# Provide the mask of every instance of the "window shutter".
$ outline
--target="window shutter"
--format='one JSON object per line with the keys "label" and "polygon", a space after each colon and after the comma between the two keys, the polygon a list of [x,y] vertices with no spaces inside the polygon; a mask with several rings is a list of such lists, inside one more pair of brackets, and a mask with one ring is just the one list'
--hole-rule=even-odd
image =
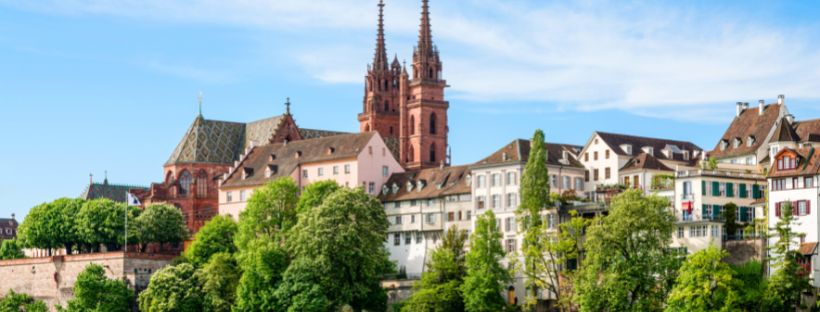
{"label": "window shutter", "polygon": [[707,209],[708,209],[708,205],[703,204],[702,207],[701,219],[705,219],[708,218]]}
{"label": "window shutter", "polygon": [[707,195],[706,192],[706,181],[704,180],[702,180],[701,186],[702,190],[702,195]]}
{"label": "window shutter", "polygon": [[752,197],[755,199],[759,199],[760,197],[760,186],[756,184],[753,184],[752,187]]}
{"label": "window shutter", "polygon": [[811,201],[809,200],[807,200],[806,203],[806,213],[807,215],[811,213],[810,210],[811,205]]}
{"label": "window shutter", "polygon": [[780,217],[781,215],[781,203],[776,203],[775,206],[775,213],[776,217]]}
{"label": "window shutter", "polygon": [[734,197],[734,183],[726,183],[726,196],[729,197]]}
{"label": "window shutter", "polygon": [[797,202],[791,202],[792,210],[792,215],[794,216],[798,216],[798,211]]}
{"label": "window shutter", "polygon": [[719,205],[714,205],[713,208],[713,220],[717,220],[720,218],[721,214],[721,206]]}
{"label": "window shutter", "polygon": [[720,189],[719,185],[720,185],[718,181],[713,181],[712,184],[712,196],[720,196]]}
{"label": "window shutter", "polygon": [[739,184],[739,197],[742,198],[748,198],[748,195],[747,184],[743,183],[741,184]]}

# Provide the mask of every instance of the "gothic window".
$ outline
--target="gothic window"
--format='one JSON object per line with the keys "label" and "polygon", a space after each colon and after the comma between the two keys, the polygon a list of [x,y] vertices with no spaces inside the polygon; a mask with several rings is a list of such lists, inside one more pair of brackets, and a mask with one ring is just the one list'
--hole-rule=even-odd
{"label": "gothic window", "polygon": [[394,134],[394,128],[391,126],[389,129],[389,134],[392,135]]}
{"label": "gothic window", "polygon": [[431,68],[429,70],[429,78],[433,79],[434,77],[434,70],[435,69]]}
{"label": "gothic window", "polygon": [[411,115],[410,118],[410,131],[409,131],[411,135],[415,134],[415,120],[414,116]]}
{"label": "gothic window", "polygon": [[363,131],[368,132],[370,131],[370,127],[369,124],[366,124],[364,129],[366,129]]}
{"label": "gothic window", "polygon": [[207,197],[208,183],[208,179],[206,171],[203,169],[201,169],[198,174],[196,183],[197,189],[197,196],[201,198]]}
{"label": "gothic window", "polygon": [[166,177],[165,182],[166,184],[170,184],[173,180],[173,173],[172,171],[168,171]]}
{"label": "gothic window", "polygon": [[408,162],[413,162],[414,160],[414,149],[412,145],[410,145],[409,148],[408,153],[406,156],[407,163]]}
{"label": "gothic window", "polygon": [[384,103],[384,111],[387,112],[389,111],[389,101],[386,100]]}
{"label": "gothic window", "polygon": [[430,117],[430,134],[436,134],[437,132],[436,123],[437,125],[437,117],[435,113],[432,113]]}
{"label": "gothic window", "polygon": [[180,184],[179,195],[181,196],[185,196],[189,194],[192,181],[192,176],[189,171],[185,170],[181,174],[179,178],[179,186]]}
{"label": "gothic window", "polygon": [[430,160],[428,161],[432,162],[436,162],[436,145],[434,144],[432,144],[430,148],[429,154]]}

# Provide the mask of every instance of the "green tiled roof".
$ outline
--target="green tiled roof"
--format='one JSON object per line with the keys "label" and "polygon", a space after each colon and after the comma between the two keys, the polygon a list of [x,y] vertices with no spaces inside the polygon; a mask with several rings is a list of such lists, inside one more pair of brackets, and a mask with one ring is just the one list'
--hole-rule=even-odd
{"label": "green tiled roof", "polygon": [[210,120],[198,116],[195,120],[166,163],[166,165],[184,163],[205,163],[232,164],[239,156],[245,147],[249,146],[252,141],[257,145],[266,144],[274,134],[280,121],[282,120],[282,115],[246,124],[242,123]]}
{"label": "green tiled roof", "polygon": [[107,180],[102,183],[92,183],[86,188],[80,196],[81,199],[90,200],[95,199],[106,198],[116,202],[126,202],[126,192],[133,190],[143,190],[148,191],[147,187],[128,185],[109,184]]}

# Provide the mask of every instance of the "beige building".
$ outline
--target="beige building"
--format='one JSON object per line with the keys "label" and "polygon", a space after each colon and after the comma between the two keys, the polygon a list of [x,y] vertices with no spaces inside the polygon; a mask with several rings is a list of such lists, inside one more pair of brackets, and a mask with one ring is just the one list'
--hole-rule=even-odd
{"label": "beige building", "polygon": [[346,134],[259,146],[250,146],[224,178],[219,188],[219,212],[223,215],[231,215],[236,218],[245,208],[248,200],[255,189],[280,177],[291,177],[300,188],[317,181],[332,180],[345,187],[362,187],[368,194],[377,195],[391,174],[404,171],[386,145],[379,134],[375,132],[354,134]]}
{"label": "beige building", "polygon": [[448,228],[454,226],[469,233],[472,227],[473,214],[470,191],[470,176],[467,166],[455,166],[432,168],[393,174],[382,187],[379,197],[383,204],[390,226],[388,230],[388,238],[385,245],[390,253],[390,259],[396,263],[397,267],[406,271],[408,278],[413,279],[419,278],[426,269],[426,265],[433,249],[440,245],[441,237]]}

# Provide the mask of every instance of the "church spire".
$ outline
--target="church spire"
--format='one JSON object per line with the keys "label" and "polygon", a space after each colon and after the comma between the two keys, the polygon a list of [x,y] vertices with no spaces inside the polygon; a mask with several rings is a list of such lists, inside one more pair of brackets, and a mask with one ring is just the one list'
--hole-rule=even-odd
{"label": "church spire", "polygon": [[433,55],[434,49],[432,41],[432,33],[430,20],[429,7],[428,0],[422,0],[422,9],[420,29],[419,37],[419,41],[417,47],[417,52],[422,56],[429,56]]}
{"label": "church spire", "polygon": [[373,69],[377,71],[380,70],[388,70],[388,61],[386,49],[385,45],[384,24],[384,1],[380,0],[378,5],[379,9],[378,23],[377,42],[374,58],[373,65]]}

